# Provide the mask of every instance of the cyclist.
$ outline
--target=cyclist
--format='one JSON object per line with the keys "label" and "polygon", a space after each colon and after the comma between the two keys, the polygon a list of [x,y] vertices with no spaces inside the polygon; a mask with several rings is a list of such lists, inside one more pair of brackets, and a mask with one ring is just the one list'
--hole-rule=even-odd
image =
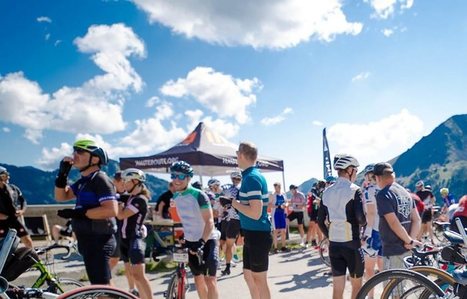
{"label": "cyclist", "polygon": [[445,187],[443,188],[441,188],[440,191],[441,197],[443,201],[443,205],[440,213],[441,213],[440,217],[439,218],[440,221],[449,221],[448,218],[447,213],[449,209],[449,208],[453,203],[454,205],[456,201],[453,195],[449,193],[449,189]]}
{"label": "cyclist", "polygon": [[298,191],[298,186],[292,184],[288,187],[291,193],[291,197],[288,204],[292,206],[292,211],[287,217],[287,222],[289,227],[290,222],[297,219],[298,228],[301,240],[300,246],[305,247],[304,224],[303,226],[304,220],[304,209],[306,206],[306,200],[305,196],[302,192]]}
{"label": "cyclist", "polygon": [[5,237],[9,228],[13,228],[17,230],[17,236],[20,237],[22,243],[29,248],[33,248],[32,240],[25,226],[21,223],[19,219],[24,213],[26,209],[26,201],[20,189],[16,186],[9,183],[10,176],[6,168],[0,166],[0,238]]}
{"label": "cyclist", "polygon": [[[365,179],[364,186],[363,188],[362,186],[364,205],[366,211],[367,225],[362,240],[362,244],[365,256],[365,278],[368,280],[375,275],[375,263],[379,271],[383,270],[382,247],[379,231],[379,216],[377,210],[376,199],[376,195],[380,188],[376,184],[374,173],[374,164],[368,164],[363,171]],[[374,290],[370,290],[368,298],[372,299],[374,295]]]}
{"label": "cyclist", "polygon": [[[321,230],[319,229],[317,221],[319,208],[323,192],[326,186],[326,181],[317,181],[313,186],[308,195],[307,200],[307,211],[309,218],[309,224],[307,234],[307,239],[305,243],[306,248],[311,241],[311,246],[314,246],[315,249],[319,249],[318,244],[322,241],[323,237]],[[315,240],[316,236],[318,241]]]}
{"label": "cyclist", "polygon": [[[107,164],[108,160],[106,152],[92,140],[80,139],[73,144],[73,157],[64,157],[61,162],[55,183],[55,200],[60,201],[68,201],[76,198],[76,205],[74,209],[64,209],[57,212],[58,216],[67,219],[72,218],[72,226],[78,242],[78,249],[83,258],[87,274],[91,284],[109,284],[111,277],[109,258],[115,249],[116,243],[114,235],[117,229],[115,219],[117,212],[117,203],[114,186],[108,176],[100,170],[101,166]],[[69,187],[67,183],[68,175],[72,166],[78,169],[82,177]]]}
{"label": "cyclist", "polygon": [[[358,161],[353,156],[345,154],[339,154],[334,157],[333,166],[338,173],[338,177],[335,183],[324,191],[318,216],[318,224],[323,233],[330,240],[329,253],[333,278],[333,298],[342,298],[346,280],[345,276],[348,268],[350,275],[350,279],[352,287],[352,299],[356,298],[356,296],[362,284],[362,278],[364,270],[364,261],[360,241],[360,230],[366,223],[363,207],[361,190],[357,185],[353,184],[357,176]],[[329,223],[329,228],[326,224],[326,219]]]}
{"label": "cyclist", "polygon": [[170,181],[167,191],[160,195],[154,208],[155,213],[156,217],[157,217],[165,219],[171,219],[169,211],[170,206],[170,202],[173,197],[174,188],[172,183]]}
{"label": "cyclist", "polygon": [[[113,183],[117,192],[116,196],[119,203],[126,204],[130,196],[125,190],[124,184],[124,180],[122,178],[122,171],[117,171],[113,177]],[[115,234],[116,244],[116,248],[111,256],[109,261],[109,265],[111,270],[117,265],[120,260],[121,256],[121,228],[124,221],[117,219],[117,231]],[[135,283],[132,275],[131,266],[129,262],[124,262],[125,271],[125,275],[128,283],[129,288],[129,292],[135,295],[135,296],[139,296],[139,293],[135,287]]]}
{"label": "cyclist", "polygon": [[465,229],[466,227],[467,229],[467,195],[463,195],[459,201],[457,209],[453,212],[453,215],[451,220],[449,221],[451,222],[450,226],[450,230],[452,230],[456,232],[459,232],[455,219],[458,218],[460,219]]}
{"label": "cyclist", "polygon": [[286,208],[288,204],[286,194],[281,191],[281,183],[277,182],[273,184],[275,192],[269,195],[269,204],[271,208],[273,223],[274,230],[273,231],[273,247],[274,253],[278,253],[278,235],[280,236],[281,242],[281,252],[288,252],[289,250],[286,246]]}
{"label": "cyclist", "polygon": [[432,225],[433,212],[432,209],[435,202],[435,198],[431,190],[427,189],[424,185],[424,182],[421,180],[416,183],[416,190],[417,188],[416,195],[423,201],[425,209],[422,214],[421,219],[422,223],[420,231],[417,237],[418,240],[421,240],[424,234],[428,233],[430,239],[433,244],[434,240],[434,237]]}
{"label": "cyclist", "polygon": [[131,264],[131,274],[139,292],[140,298],[144,299],[148,299],[152,298],[152,293],[150,285],[145,273],[145,246],[144,239],[146,236],[146,231],[144,226],[144,222],[148,209],[148,202],[151,196],[149,191],[145,185],[146,177],[144,172],[135,168],[129,168],[122,172],[121,177],[124,182],[124,187],[130,196],[125,204],[120,201],[117,217],[119,220],[123,220],[121,231],[121,253],[123,261]]}
{"label": "cyclist", "polygon": [[[185,243],[189,251],[189,265],[194,277],[196,287],[199,298],[219,298],[217,283],[216,273],[218,265],[218,248],[211,205],[207,194],[200,190],[194,188],[190,185],[190,181],[193,176],[193,170],[190,164],[184,161],[173,162],[170,168],[172,181],[175,190],[174,199],[177,212],[180,217],[184,230]],[[198,252],[203,251],[201,264],[198,258]]]}
{"label": "cyclist", "polygon": [[266,181],[256,166],[258,151],[257,147],[253,144],[248,142],[241,142],[237,151],[237,160],[239,168],[243,170],[242,175],[242,183],[239,195],[239,200],[232,201],[232,206],[237,209],[240,216],[241,227],[244,235],[243,258],[243,268],[244,278],[247,284],[252,298],[256,298],[267,299],[271,297],[270,291],[267,280],[267,272],[269,264],[269,251],[272,245],[271,224],[269,220],[267,211],[268,199],[268,190]]}
{"label": "cyclist", "polygon": [[[231,202],[224,206],[227,214],[226,220],[224,223],[226,227],[223,227],[226,240],[225,257],[226,255],[226,268],[222,271],[222,275],[230,275],[230,268],[233,256],[236,256],[235,242],[240,232],[240,223],[239,216],[235,209],[232,207]],[[232,183],[230,186],[225,186],[224,191],[224,195],[231,200],[238,199],[239,190],[239,186],[243,177],[239,171],[233,171],[230,176]]]}
{"label": "cyclist", "polygon": [[376,196],[377,208],[380,219],[380,233],[383,249],[383,265],[385,270],[400,268],[404,268],[404,257],[408,255],[413,247],[423,245],[415,238],[420,226],[420,217],[413,200],[405,188],[396,183],[394,171],[390,163],[382,162],[374,165],[374,172],[377,184],[380,189]]}

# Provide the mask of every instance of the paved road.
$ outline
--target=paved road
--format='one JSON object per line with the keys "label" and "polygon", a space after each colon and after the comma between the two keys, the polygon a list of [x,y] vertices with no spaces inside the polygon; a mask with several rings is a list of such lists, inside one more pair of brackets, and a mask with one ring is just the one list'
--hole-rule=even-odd
{"label": "paved road", "polygon": [[[328,268],[321,263],[317,250],[311,249],[304,250],[296,250],[286,253],[281,253],[270,256],[270,269],[268,273],[268,279],[272,295],[272,298],[309,298],[314,295],[319,295],[320,299],[331,298],[332,292],[331,277],[326,275]],[[218,280],[221,299],[230,299],[249,298],[249,293],[246,284],[243,279],[241,263],[234,268],[230,276],[220,277]],[[70,259],[66,261],[55,259],[55,270],[67,277],[78,278],[82,276],[84,272],[82,263],[78,255],[73,255]],[[154,298],[162,298],[163,294],[167,287],[170,275],[170,273],[164,273],[148,274],[154,294]],[[36,274],[35,272],[28,272],[15,282],[19,284],[23,283],[28,285]],[[114,275],[114,284],[125,289],[127,289],[126,277]],[[193,299],[197,297],[192,278],[190,278],[191,288],[186,299]],[[348,282],[347,284],[345,298],[350,298],[350,287]],[[122,265],[117,266],[122,268]]]}

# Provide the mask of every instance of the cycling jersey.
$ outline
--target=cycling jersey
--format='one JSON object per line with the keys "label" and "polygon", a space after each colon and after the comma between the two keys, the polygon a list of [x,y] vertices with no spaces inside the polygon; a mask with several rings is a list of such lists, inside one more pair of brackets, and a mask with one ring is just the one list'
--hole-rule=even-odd
{"label": "cycling jersey", "polygon": [[367,235],[371,235],[371,230],[379,231],[379,216],[377,210],[376,199],[376,195],[379,190],[379,188],[371,183],[363,189],[363,195],[365,203],[365,207],[367,205],[374,205],[374,206],[376,210],[376,214],[375,214],[373,226],[370,228],[366,228],[369,229],[369,234],[365,234]]}
{"label": "cycling jersey", "polygon": [[[239,192],[239,188],[233,185],[232,185],[225,191],[226,195],[231,195],[229,196],[235,199],[238,199]],[[236,210],[231,205],[227,210],[227,219],[229,222],[232,218],[233,219],[239,220],[240,218]]]}
{"label": "cycling jersey", "polygon": [[[206,193],[198,189],[189,186],[184,192],[176,192],[174,195],[174,200],[177,212],[181,220],[183,227],[185,240],[192,242],[196,242],[202,237],[205,226],[205,222],[201,214],[202,210],[207,209],[211,209],[210,201]],[[215,239],[216,235],[214,231],[211,234],[210,239]]]}
{"label": "cycling jersey", "polygon": [[268,190],[266,181],[257,168],[253,166],[246,169],[242,172],[242,184],[239,193],[239,199],[241,204],[248,205],[250,200],[261,200],[263,205],[261,215],[259,219],[253,219],[239,212],[242,229],[254,231],[271,231],[271,223],[269,220],[267,212],[268,198]]}
{"label": "cycling jersey", "polygon": [[131,216],[123,220],[121,231],[122,238],[124,239],[143,238],[142,231],[142,227],[144,224],[144,220],[146,216],[148,210],[147,199],[143,195],[131,196],[128,200],[125,207],[136,213]]}
{"label": "cycling jersey", "polygon": [[[319,226],[323,232],[331,242],[342,243],[346,243],[351,246],[360,247],[360,226],[366,225],[366,221],[363,209],[361,190],[358,186],[352,183],[346,178],[338,177],[335,183],[324,191],[323,196],[319,210],[318,221]],[[328,229],[325,223],[327,217],[330,224]]]}
{"label": "cycling jersey", "polygon": [[425,209],[431,209],[433,205],[432,200],[434,197],[433,193],[429,190],[426,189],[418,191],[417,190],[416,194],[423,202],[425,206]]}
{"label": "cycling jersey", "polygon": [[[116,200],[115,188],[111,181],[105,173],[101,171],[98,171],[82,177],[72,185],[70,186],[76,197],[76,208],[92,209],[100,206],[102,202],[110,200]],[[116,220],[113,218],[94,220],[87,218],[81,219],[77,218],[73,219],[73,229],[76,234],[114,234],[117,230]]]}

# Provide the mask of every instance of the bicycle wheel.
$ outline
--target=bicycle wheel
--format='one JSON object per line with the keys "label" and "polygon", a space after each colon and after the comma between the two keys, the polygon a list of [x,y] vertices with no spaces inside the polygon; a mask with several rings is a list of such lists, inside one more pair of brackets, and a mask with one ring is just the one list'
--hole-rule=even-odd
{"label": "bicycle wheel", "polygon": [[[443,290],[437,285],[424,275],[414,271],[402,269],[394,269],[381,272],[375,275],[364,284],[357,295],[356,299],[365,299],[369,292],[373,289],[375,290],[375,298],[381,298],[400,297],[403,295],[407,298],[420,298],[420,294],[422,293],[429,296],[432,295],[442,297],[444,294]],[[385,286],[393,280],[397,282],[395,286],[391,290],[387,290]],[[420,288],[415,289],[413,288],[420,285]]]}
{"label": "bicycle wheel", "polygon": [[175,272],[172,276],[171,276],[168,288],[166,294],[166,299],[185,299],[188,288],[189,290],[188,280],[186,276],[186,272],[182,273]]}
{"label": "bicycle wheel", "polygon": [[80,287],[83,287],[84,285],[83,283],[77,280],[69,278],[57,278],[57,292],[53,292],[53,293],[62,294]]}
{"label": "bicycle wheel", "polygon": [[56,298],[61,299],[84,299],[88,298],[93,299],[97,298],[116,299],[137,299],[137,297],[127,292],[117,288],[109,286],[103,285],[92,285],[90,286],[86,286],[78,288],[60,295]]}
{"label": "bicycle wheel", "polygon": [[[448,273],[440,269],[434,267],[424,266],[417,266],[409,269],[422,274],[434,282],[442,289],[444,293],[448,293],[453,291],[454,285],[456,282],[454,278]],[[381,298],[386,299],[393,291],[401,281],[399,280],[391,280],[387,285]],[[420,292],[416,292],[414,287],[410,294],[418,294],[417,296],[421,298],[429,298],[430,294],[424,293],[424,289]]]}
{"label": "bicycle wheel", "polygon": [[321,259],[323,263],[329,267],[331,266],[331,264],[329,256],[329,240],[326,238],[319,243],[319,251],[320,259]]}

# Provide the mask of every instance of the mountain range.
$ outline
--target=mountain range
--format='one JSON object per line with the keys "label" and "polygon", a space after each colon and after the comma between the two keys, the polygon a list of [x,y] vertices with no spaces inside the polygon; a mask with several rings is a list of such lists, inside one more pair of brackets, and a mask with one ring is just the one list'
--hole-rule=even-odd
{"label": "mountain range", "polygon": [[[426,185],[431,185],[436,197],[440,198],[439,189],[443,187],[448,187],[451,193],[458,199],[467,192],[467,114],[453,116],[438,126],[428,135],[424,137],[403,153],[389,161],[393,166],[396,173],[397,181],[410,189],[415,189],[415,183],[419,180],[423,180]],[[30,166],[20,167],[0,163],[0,165],[8,169],[11,175],[11,182],[20,187],[29,204],[55,204],[53,192],[54,182],[57,171],[44,171]],[[151,202],[157,200],[158,196],[167,190],[168,182],[148,174],[147,185],[152,194]],[[118,162],[112,160],[102,169],[112,176],[119,168]],[[311,178],[300,185],[298,189],[306,194],[318,179]],[[70,182],[78,179],[79,175],[78,170],[74,169],[70,172]],[[357,179],[357,184],[361,183],[364,176],[360,173]]]}
{"label": "mountain range", "polygon": [[[436,197],[440,198],[439,189],[445,187],[449,188],[450,192],[458,199],[463,195],[467,194],[467,114],[453,116],[438,126],[428,135],[424,137],[416,143],[408,150],[387,162],[391,163],[395,171],[397,181],[402,185],[414,191],[416,182],[420,180],[424,181],[425,185],[430,185]],[[300,185],[299,190],[305,193],[309,191],[313,184],[318,180],[311,178]],[[360,173],[357,178],[356,183],[360,185],[363,180],[363,173]]]}
{"label": "mountain range", "polygon": [[[10,182],[18,186],[26,199],[28,204],[55,204],[57,203],[54,198],[54,184],[56,175],[58,170],[50,171],[44,171],[30,166],[22,167],[0,163],[0,165],[6,168],[10,174]],[[155,202],[159,196],[161,194],[167,190],[168,182],[149,174],[147,177],[146,185],[151,192],[151,202]],[[108,164],[101,169],[111,176],[119,169],[118,161],[110,160]],[[79,173],[77,169],[72,168],[69,175],[69,182],[76,181],[79,177]]]}

